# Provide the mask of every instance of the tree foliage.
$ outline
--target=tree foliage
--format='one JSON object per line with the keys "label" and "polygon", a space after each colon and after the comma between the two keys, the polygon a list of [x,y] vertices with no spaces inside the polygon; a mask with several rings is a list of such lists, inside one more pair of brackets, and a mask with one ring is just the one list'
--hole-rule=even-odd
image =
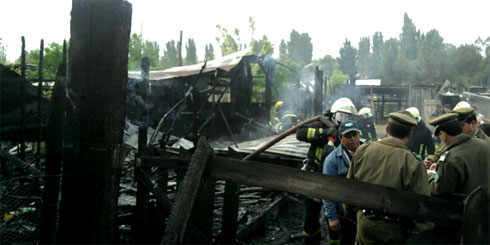
{"label": "tree foliage", "polygon": [[417,54],[417,44],[418,38],[420,33],[417,31],[415,26],[411,19],[409,17],[407,13],[405,13],[404,16],[404,23],[402,28],[402,32],[400,35],[400,46],[403,51],[404,52],[406,57],[411,61],[415,59]]}
{"label": "tree foliage", "polygon": [[[43,59],[43,78],[48,79],[55,79],[57,70],[59,66],[62,62],[63,56],[63,45],[55,42],[51,42],[44,48]],[[26,64],[38,65],[40,57],[40,48],[26,52]],[[38,78],[39,74],[39,69],[35,69],[34,71],[26,70],[26,77],[31,78]],[[20,56],[18,60],[20,64]]]}
{"label": "tree foliage", "polygon": [[186,44],[186,52],[185,65],[190,65],[199,63],[198,62],[197,54],[196,49],[196,45],[193,38],[189,38]]}
{"label": "tree foliage", "polygon": [[148,57],[150,62],[150,70],[156,70],[159,68],[160,64],[159,59],[160,59],[159,55],[160,51],[159,44],[155,41],[150,41],[146,40],[144,43],[142,54],[143,57]]}
{"label": "tree foliage", "polygon": [[359,78],[365,79],[371,75],[372,66],[371,68],[372,61],[371,60],[372,58],[370,41],[369,37],[362,37],[359,43],[358,59],[357,62],[359,74]]}
{"label": "tree foliage", "polygon": [[128,63],[128,69],[131,70],[140,70],[141,58],[142,60],[143,54],[143,43],[142,36],[138,34],[134,33],[130,36],[129,46]]}
{"label": "tree foliage", "polygon": [[303,64],[307,64],[311,63],[313,51],[313,46],[311,42],[311,38],[309,37],[308,33],[299,33],[293,29],[290,35],[290,40],[287,45],[288,54],[288,58],[296,62],[303,62]]}
{"label": "tree foliage", "polygon": [[166,43],[165,48],[163,55],[160,60],[162,69],[165,69],[178,66],[178,56],[177,43],[175,40],[171,40]]}
{"label": "tree foliage", "polygon": [[206,61],[213,60],[215,59],[214,48],[212,44],[207,44],[205,47],[205,55],[204,60]]}
{"label": "tree foliage", "polygon": [[354,85],[357,73],[356,61],[357,57],[357,49],[352,46],[349,40],[346,39],[342,47],[339,52],[340,56],[337,60],[337,61],[339,65],[339,69],[345,74],[349,76],[349,81],[351,85]]}
{"label": "tree foliage", "polygon": [[2,44],[2,38],[0,38],[0,63],[5,64],[7,62],[6,53],[5,47]]}

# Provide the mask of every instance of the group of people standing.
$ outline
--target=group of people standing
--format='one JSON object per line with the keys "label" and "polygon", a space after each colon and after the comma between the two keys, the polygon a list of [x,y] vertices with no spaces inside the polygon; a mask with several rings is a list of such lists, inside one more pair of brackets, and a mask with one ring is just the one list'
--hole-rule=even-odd
{"label": "group of people standing", "polygon": [[[303,169],[389,187],[425,195],[451,199],[467,195],[481,185],[487,193],[490,189],[490,139],[477,125],[477,114],[472,107],[457,107],[427,121],[434,127],[434,135],[440,139],[441,143],[436,150],[431,132],[424,123],[417,108],[412,107],[402,111],[390,113],[386,129],[386,137],[378,140],[373,122],[367,129],[361,130],[361,126],[369,124],[367,119],[372,117],[371,112],[363,108],[358,113],[352,102],[346,98],[341,98],[333,104],[329,113],[324,116],[324,120],[331,121],[328,125],[319,121],[298,127],[296,135],[299,140],[311,143],[307,160]],[[321,239],[320,224],[319,219],[323,203],[324,214],[328,222],[330,244],[341,244],[404,243],[421,232],[431,230],[433,234],[442,233],[447,242],[459,242],[459,228],[435,226],[431,223],[422,222],[374,210],[342,204],[333,201],[305,198],[304,204],[305,210],[303,233],[307,244],[319,243]]]}

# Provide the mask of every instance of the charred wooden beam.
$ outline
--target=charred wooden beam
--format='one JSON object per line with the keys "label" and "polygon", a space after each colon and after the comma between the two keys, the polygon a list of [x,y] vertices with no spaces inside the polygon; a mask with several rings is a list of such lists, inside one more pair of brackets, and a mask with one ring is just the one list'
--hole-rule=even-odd
{"label": "charred wooden beam", "polygon": [[64,116],[64,111],[62,103],[62,99],[64,95],[64,87],[62,84],[66,75],[66,68],[65,64],[60,64],[57,73],[57,81],[54,86],[49,111],[49,115],[47,127],[48,135],[46,142],[46,156],[45,173],[46,175],[44,179],[43,199],[41,209],[39,239],[39,243],[44,244],[54,244],[55,242],[57,215],[55,215],[58,211],[58,202],[60,187],[60,179],[62,156],[62,133]]}
{"label": "charred wooden beam", "polygon": [[260,212],[260,214],[253,218],[253,220],[247,225],[238,231],[237,237],[239,241],[244,241],[248,240],[259,227],[263,225],[266,220],[266,216],[273,212],[276,212],[280,207],[281,209],[282,205],[286,203],[286,198],[283,196],[281,196],[274,201],[265,209]]}
{"label": "charred wooden beam", "polygon": [[[134,218],[134,223],[132,224],[131,235],[131,239],[132,243],[148,243],[148,236],[144,235],[148,228],[148,222],[149,190],[152,185],[145,182],[146,181],[150,181],[145,178],[148,174],[148,167],[143,167],[145,164],[145,159],[140,159],[140,164],[136,164],[134,168],[134,178],[137,184],[136,202],[136,206]],[[147,140],[147,127],[139,127],[138,132],[138,158],[141,156],[149,153],[149,150],[146,144]]]}
{"label": "charred wooden beam", "polygon": [[149,176],[147,172],[140,168],[139,170],[140,172],[140,181],[139,183],[143,184],[149,191],[153,193],[158,202],[162,205],[164,210],[166,211],[170,211],[171,209],[172,204],[170,200],[168,198],[166,194],[166,191],[158,187],[155,187],[153,183],[151,181]]}
{"label": "charred wooden beam", "polygon": [[490,229],[489,198],[484,189],[480,186],[475,190],[465,199],[464,204],[464,209],[462,227],[463,244],[489,244],[490,240]]}
{"label": "charred wooden beam", "polygon": [[70,77],[69,89],[73,92],[73,117],[66,121],[71,130],[70,137],[70,145],[66,145],[63,163],[62,193],[57,243],[108,243],[115,243],[115,222],[119,181],[119,164],[124,127],[126,94],[128,51],[130,34],[132,6],[129,2],[121,0],[100,1],[94,0],[72,0],[69,71]]}
{"label": "charred wooden beam", "polygon": [[251,161],[246,161],[223,157],[213,156],[210,161],[207,171],[210,176],[217,179],[236,181],[238,183],[255,186],[260,186],[276,190],[295,193],[307,196],[330,200],[389,213],[425,221],[431,221],[445,223],[456,223],[462,220],[462,204],[437,198],[381,186],[338,177],[303,171],[297,169]]}
{"label": "charred wooden beam", "polygon": [[314,104],[314,115],[320,115],[322,114],[323,94],[323,71],[320,70],[318,66],[316,66],[315,69],[315,77],[314,92],[314,96],[313,100]]}
{"label": "charred wooden beam", "polygon": [[175,201],[173,204],[171,214],[168,221],[168,225],[162,239],[162,244],[170,244],[183,243],[186,235],[189,231],[189,222],[192,211],[194,207],[195,201],[199,191],[203,174],[209,158],[212,153],[212,151],[205,138],[200,138],[186,174],[182,182],[179,187]]}

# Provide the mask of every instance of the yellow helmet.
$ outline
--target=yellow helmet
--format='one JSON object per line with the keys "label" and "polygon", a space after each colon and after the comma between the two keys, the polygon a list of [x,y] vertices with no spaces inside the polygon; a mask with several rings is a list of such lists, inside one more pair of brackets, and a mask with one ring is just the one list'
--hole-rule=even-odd
{"label": "yellow helmet", "polygon": [[278,103],[277,101],[273,107],[274,111],[277,111],[280,107],[284,106],[284,102],[282,101],[278,101]]}

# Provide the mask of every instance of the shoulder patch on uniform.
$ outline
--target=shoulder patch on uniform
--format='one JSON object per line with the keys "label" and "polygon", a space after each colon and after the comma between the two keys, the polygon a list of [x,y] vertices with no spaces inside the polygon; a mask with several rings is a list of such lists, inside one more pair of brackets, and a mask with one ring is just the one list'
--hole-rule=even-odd
{"label": "shoulder patch on uniform", "polygon": [[446,151],[440,156],[439,161],[440,162],[444,162],[447,158],[450,152],[448,151]]}

